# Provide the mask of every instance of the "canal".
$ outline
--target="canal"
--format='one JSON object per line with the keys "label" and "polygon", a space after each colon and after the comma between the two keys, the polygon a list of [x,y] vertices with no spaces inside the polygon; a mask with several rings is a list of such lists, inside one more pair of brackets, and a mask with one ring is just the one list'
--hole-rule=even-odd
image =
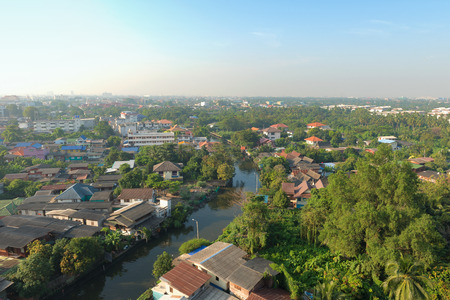
{"label": "canal", "polygon": [[61,299],[81,299],[85,300],[104,299],[120,300],[125,299],[136,299],[147,289],[155,284],[156,280],[152,275],[152,268],[157,256],[165,251],[174,256],[178,256],[178,249],[181,244],[196,237],[195,224],[191,219],[196,219],[199,224],[199,237],[213,241],[221,234],[223,229],[241,212],[238,202],[243,193],[248,191],[255,192],[258,181],[257,174],[251,161],[243,161],[236,165],[233,181],[233,188],[227,188],[214,199],[190,216],[182,228],[178,229],[172,229],[147,243],[131,250],[121,261],[117,262],[103,273],[88,281],[81,282],[62,295]]}

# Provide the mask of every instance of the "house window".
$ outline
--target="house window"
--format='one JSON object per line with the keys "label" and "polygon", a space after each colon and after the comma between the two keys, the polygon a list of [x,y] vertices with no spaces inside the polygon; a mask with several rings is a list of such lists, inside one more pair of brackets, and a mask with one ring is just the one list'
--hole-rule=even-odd
{"label": "house window", "polygon": [[176,171],[172,171],[172,177],[174,177],[178,176],[178,172]]}
{"label": "house window", "polygon": [[216,281],[219,281],[219,278],[220,277],[216,276]]}
{"label": "house window", "polygon": [[163,176],[163,172],[159,172],[159,176]]}
{"label": "house window", "polygon": [[173,293],[173,289],[174,288],[170,287],[170,293]]}

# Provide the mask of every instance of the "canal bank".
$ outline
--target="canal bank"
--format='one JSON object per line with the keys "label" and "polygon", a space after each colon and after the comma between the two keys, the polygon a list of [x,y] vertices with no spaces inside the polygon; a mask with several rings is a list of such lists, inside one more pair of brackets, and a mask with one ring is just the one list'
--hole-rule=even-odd
{"label": "canal bank", "polygon": [[61,297],[61,299],[136,299],[147,289],[155,284],[156,280],[152,275],[152,268],[157,256],[165,251],[174,256],[178,256],[178,249],[181,244],[196,237],[195,223],[191,219],[199,221],[199,237],[213,241],[221,234],[223,229],[241,212],[238,199],[243,192],[256,190],[257,174],[250,161],[237,165],[233,182],[233,188],[224,189],[217,197],[192,214],[182,228],[172,229],[156,238],[151,239],[148,243],[131,250],[127,255],[107,269],[88,281],[82,281],[74,286]]}

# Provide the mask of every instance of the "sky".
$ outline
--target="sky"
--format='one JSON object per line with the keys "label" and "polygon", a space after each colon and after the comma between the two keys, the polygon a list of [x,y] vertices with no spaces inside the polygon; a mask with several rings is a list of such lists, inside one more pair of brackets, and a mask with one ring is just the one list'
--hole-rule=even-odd
{"label": "sky", "polygon": [[420,0],[338,1],[332,0],[304,1],[226,0],[94,1],[2,0],[0,4],[0,95],[22,95],[45,94],[51,91],[56,94],[99,94],[107,92],[119,95],[249,96],[339,97],[450,97],[450,1]]}

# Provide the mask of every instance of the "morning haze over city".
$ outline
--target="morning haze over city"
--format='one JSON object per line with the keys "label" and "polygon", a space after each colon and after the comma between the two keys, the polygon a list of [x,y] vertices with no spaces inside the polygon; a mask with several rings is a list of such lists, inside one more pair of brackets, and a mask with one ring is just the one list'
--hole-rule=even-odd
{"label": "morning haze over city", "polygon": [[148,0],[14,1],[0,1],[0,299],[169,300],[332,300],[337,299],[380,300],[450,300],[450,1],[330,1],[268,1]]}

